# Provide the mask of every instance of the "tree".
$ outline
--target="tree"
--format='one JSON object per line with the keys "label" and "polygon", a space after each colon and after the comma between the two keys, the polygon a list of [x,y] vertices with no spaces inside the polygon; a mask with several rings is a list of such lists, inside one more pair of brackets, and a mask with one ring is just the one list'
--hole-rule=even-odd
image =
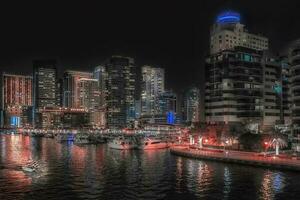
{"label": "tree", "polygon": [[284,148],[287,147],[287,142],[282,136],[278,134],[275,134],[271,136],[268,143],[269,144],[268,147],[271,147],[275,149],[275,153],[277,157],[279,154],[279,150],[280,148]]}

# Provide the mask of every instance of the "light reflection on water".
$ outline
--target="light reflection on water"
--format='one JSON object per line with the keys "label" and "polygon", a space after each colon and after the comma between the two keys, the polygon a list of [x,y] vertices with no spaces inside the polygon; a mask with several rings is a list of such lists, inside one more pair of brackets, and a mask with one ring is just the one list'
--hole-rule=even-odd
{"label": "light reflection on water", "polygon": [[[11,136],[1,135],[0,140],[0,199],[180,199],[262,199],[266,200],[273,199],[286,199],[299,196],[300,192],[298,191],[300,174],[292,172],[282,172],[274,170],[196,160],[179,157],[171,155],[168,150],[135,151],[121,151],[110,149],[105,145],[78,146],[68,143],[57,143],[54,139],[38,138],[32,138],[19,135]],[[38,162],[39,169],[37,173],[29,174],[22,171],[19,167],[29,162]]]}

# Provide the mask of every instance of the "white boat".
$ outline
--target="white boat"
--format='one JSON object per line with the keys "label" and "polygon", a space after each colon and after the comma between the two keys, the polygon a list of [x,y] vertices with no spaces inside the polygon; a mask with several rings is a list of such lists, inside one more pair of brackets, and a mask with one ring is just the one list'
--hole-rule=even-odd
{"label": "white boat", "polygon": [[137,146],[133,139],[129,138],[125,138],[121,137],[122,138],[116,138],[109,142],[108,141],[108,146],[113,149],[124,150],[126,150],[135,149]]}
{"label": "white boat", "polygon": [[36,170],[34,168],[30,167],[23,166],[22,169],[23,171],[28,172],[33,172]]}
{"label": "white boat", "polygon": [[166,141],[161,139],[153,138],[144,138],[146,139],[142,139],[138,148],[141,149],[145,150],[156,149],[162,149],[167,148],[169,147],[169,143]]}

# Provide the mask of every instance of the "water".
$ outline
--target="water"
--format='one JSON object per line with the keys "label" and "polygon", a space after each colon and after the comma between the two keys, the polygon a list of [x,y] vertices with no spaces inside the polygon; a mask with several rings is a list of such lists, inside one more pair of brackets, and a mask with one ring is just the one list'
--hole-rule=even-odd
{"label": "water", "polygon": [[[168,150],[130,151],[121,151],[109,149],[106,145],[77,146],[70,143],[61,144],[52,139],[42,138],[32,138],[20,135],[14,136],[1,135],[0,140],[0,199],[53,199],[57,200],[62,199],[170,199],[235,199],[239,200],[244,199],[300,199],[300,173],[274,170],[214,162],[194,160],[171,155]],[[39,167],[38,172],[32,174],[23,172],[19,167],[29,162],[37,162]]]}

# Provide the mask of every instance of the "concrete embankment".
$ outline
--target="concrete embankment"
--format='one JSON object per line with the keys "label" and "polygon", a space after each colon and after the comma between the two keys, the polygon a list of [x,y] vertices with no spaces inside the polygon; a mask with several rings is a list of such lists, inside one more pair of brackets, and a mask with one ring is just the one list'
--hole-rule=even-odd
{"label": "concrete embankment", "polygon": [[285,159],[276,157],[268,157],[260,156],[254,153],[247,153],[235,151],[226,151],[222,152],[218,151],[206,151],[194,149],[178,147],[172,147],[170,150],[172,154],[185,157],[200,159],[210,160],[224,162],[234,163],[246,165],[250,165],[254,166],[288,170],[300,171],[300,160]]}

